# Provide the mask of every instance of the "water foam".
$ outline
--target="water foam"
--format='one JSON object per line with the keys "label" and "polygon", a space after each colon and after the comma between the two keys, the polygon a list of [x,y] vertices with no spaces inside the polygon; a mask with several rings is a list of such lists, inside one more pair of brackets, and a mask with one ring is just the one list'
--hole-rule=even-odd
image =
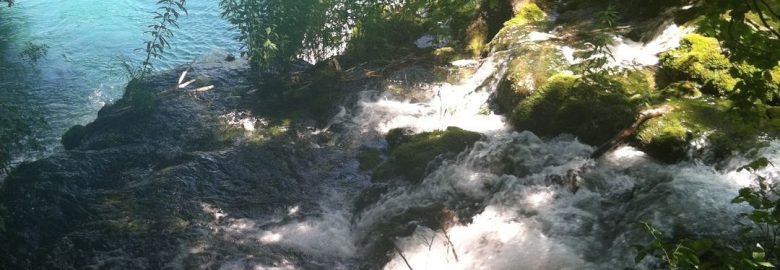
{"label": "water foam", "polygon": [[[408,209],[437,202],[456,207],[455,201],[481,201],[486,205],[470,222],[453,226],[445,232],[418,226],[413,235],[396,240],[406,260],[397,252],[385,269],[408,269],[407,262],[415,269],[599,269],[612,269],[633,266],[633,244],[644,243],[647,237],[638,226],[639,221],[651,222],[669,232],[682,227],[698,233],[729,236],[738,228],[738,214],[747,210],[746,206],[729,203],[739,189],[751,181],[751,175],[732,169],[722,172],[695,162],[672,165],[655,164],[633,149],[624,148],[597,162],[587,159],[590,147],[571,140],[543,141],[528,132],[496,137],[478,145],[455,163],[444,166],[426,178],[419,188],[392,192],[361,216],[359,224],[369,227]],[[549,181],[551,175],[562,175],[571,170],[581,171],[580,190],[574,193]],[[762,152],[774,162],[780,162],[780,143],[774,142]],[[764,173],[777,176],[778,168],[767,168]],[[511,164],[496,165],[499,160],[512,160]],[[736,157],[734,162],[744,162],[744,158]]]}
{"label": "water foam", "polygon": [[[409,91],[425,92],[430,99],[423,101],[413,101],[400,97],[386,94],[378,97],[367,96],[363,98],[359,104],[359,113],[354,117],[353,122],[360,123],[362,132],[378,132],[383,134],[394,128],[409,128],[417,132],[441,130],[449,126],[457,126],[468,130],[480,132],[493,132],[507,130],[507,126],[503,117],[492,112],[487,105],[492,92],[484,89],[494,89],[497,82],[496,75],[501,73],[502,66],[497,59],[489,58],[480,65],[473,75],[467,78],[465,82],[452,84],[446,82],[426,85],[418,85]],[[472,63],[467,64],[457,63],[465,68]]]}

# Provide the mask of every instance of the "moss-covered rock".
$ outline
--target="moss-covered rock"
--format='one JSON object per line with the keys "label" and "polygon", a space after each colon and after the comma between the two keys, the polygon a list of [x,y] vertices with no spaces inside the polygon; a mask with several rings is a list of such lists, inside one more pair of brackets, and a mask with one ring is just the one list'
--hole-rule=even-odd
{"label": "moss-covered rock", "polygon": [[369,170],[377,167],[382,161],[382,155],[380,151],[376,149],[370,148],[364,148],[360,150],[358,155],[359,167],[362,170]]}
{"label": "moss-covered rock", "polygon": [[465,50],[475,57],[482,55],[488,47],[494,47],[493,44],[494,37],[501,36],[508,37],[516,30],[524,28],[524,26],[545,20],[547,16],[545,12],[539,8],[536,4],[522,1],[506,1],[482,0],[478,14],[466,31]]}
{"label": "moss-covered rock", "polygon": [[673,81],[678,80],[690,80],[702,84],[704,90],[717,95],[725,95],[731,92],[735,87],[738,81],[737,79],[731,76],[730,71],[732,64],[725,55],[721,52],[721,48],[717,39],[702,36],[698,34],[690,34],[684,37],[679,48],[662,53],[660,58],[662,68]]}
{"label": "moss-covered rock", "polygon": [[735,152],[744,152],[760,146],[760,135],[777,131],[777,122],[761,113],[764,109],[758,109],[754,111],[736,111],[730,102],[722,100],[689,99],[673,98],[666,103],[676,108],[673,112],[661,117],[652,119],[642,126],[637,136],[637,140],[641,148],[650,155],[662,161],[671,163],[680,161],[686,158],[690,147],[694,141],[707,142],[704,146],[711,156],[704,157],[716,161],[726,157]]}
{"label": "moss-covered rock", "polygon": [[404,134],[400,132],[388,134],[388,138],[391,148],[389,158],[375,169],[372,178],[375,181],[381,181],[400,176],[411,182],[420,182],[424,177],[429,163],[439,156],[448,153],[455,154],[459,153],[469,147],[482,138],[481,134],[474,132],[468,131],[455,127],[449,127],[444,131],[426,132],[406,137],[398,144],[391,143],[394,141],[398,141],[395,133]]}
{"label": "moss-covered rock", "polygon": [[527,24],[542,21],[546,19],[547,15],[541,8],[535,4],[530,2],[519,6],[519,7],[514,17],[504,23],[504,27],[511,27],[527,25]]}
{"label": "moss-covered rock", "polygon": [[505,76],[499,84],[496,93],[495,100],[503,112],[510,113],[514,110],[517,103],[528,96],[537,88],[545,83],[549,77],[562,71],[565,66],[565,61],[563,56],[557,48],[548,43],[528,43],[512,51],[513,55],[522,55],[522,57],[515,58],[510,62]]}
{"label": "moss-covered rock", "polygon": [[526,3],[521,5],[514,18],[504,22],[503,26],[490,41],[488,45],[490,49],[498,51],[508,49],[514,46],[522,44],[521,40],[529,33],[539,28],[545,26],[541,23],[546,21],[547,17],[546,13],[533,3]]}
{"label": "moss-covered rock", "polygon": [[[578,76],[559,74],[552,77],[542,86],[524,100],[517,104],[515,112],[512,116],[512,122],[517,129],[530,131],[542,136],[553,136],[563,133],[569,133],[577,136],[587,144],[601,144],[613,136],[619,131],[632,123],[637,110],[635,103],[619,89],[604,89],[600,86],[585,82]],[[619,79],[610,81],[616,85],[621,85]]]}
{"label": "moss-covered rock", "polygon": [[397,128],[389,130],[385,137],[388,144],[388,150],[392,151],[399,146],[405,143],[410,141],[414,133],[411,129],[405,128]]}
{"label": "moss-covered rock", "polygon": [[436,49],[431,53],[436,62],[441,64],[443,63],[447,63],[456,60],[457,56],[458,56],[456,51],[454,48],[450,47],[445,47]]}
{"label": "moss-covered rock", "polygon": [[689,141],[694,137],[694,133],[689,127],[687,120],[681,117],[686,113],[677,112],[658,118],[652,119],[647,123],[644,126],[637,136],[645,152],[654,157],[660,160],[671,163],[679,161],[686,157]]}

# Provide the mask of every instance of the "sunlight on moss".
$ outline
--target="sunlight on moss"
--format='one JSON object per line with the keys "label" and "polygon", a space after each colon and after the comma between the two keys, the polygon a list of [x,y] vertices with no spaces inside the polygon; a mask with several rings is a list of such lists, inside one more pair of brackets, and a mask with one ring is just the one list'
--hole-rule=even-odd
{"label": "sunlight on moss", "polygon": [[527,3],[522,6],[517,13],[515,17],[508,21],[504,23],[504,27],[513,27],[526,25],[530,23],[538,22],[542,21],[546,19],[547,15],[543,10],[533,3]]}
{"label": "sunlight on moss", "polygon": [[714,94],[725,95],[733,90],[738,81],[730,75],[731,63],[722,53],[722,50],[717,39],[707,37],[697,34],[689,34],[682,39],[680,48],[666,52],[661,54],[661,62],[662,68],[669,72],[669,76],[676,79],[690,79],[701,83]]}

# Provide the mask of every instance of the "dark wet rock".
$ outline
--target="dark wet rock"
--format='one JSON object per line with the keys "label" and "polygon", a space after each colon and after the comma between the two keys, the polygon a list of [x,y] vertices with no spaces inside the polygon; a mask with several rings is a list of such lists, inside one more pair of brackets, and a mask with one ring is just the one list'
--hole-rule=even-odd
{"label": "dark wet rock", "polygon": [[[207,264],[216,267],[233,260],[269,265],[285,260],[302,268],[328,268],[335,260],[277,246],[259,246],[227,237],[215,227],[237,219],[268,220],[269,224],[282,224],[296,220],[291,216],[276,221],[271,216],[292,206],[300,207],[301,216],[316,216],[322,211],[319,205],[329,179],[360,179],[357,169],[338,163],[342,154],[331,149],[309,147],[310,143],[299,143],[293,140],[236,144],[227,134],[223,115],[233,111],[247,110],[232,97],[249,93],[255,86],[247,79],[251,72],[245,68],[200,67],[190,71],[191,75],[208,79],[215,89],[196,94],[187,89],[171,89],[179,74],[173,72],[161,74],[142,84],[157,100],[150,112],[126,98],[102,109],[99,118],[87,125],[74,127],[62,138],[67,150],[38,161],[21,165],[7,177],[0,192],[0,207],[8,210],[1,213],[5,229],[0,231],[0,269],[70,269],[74,268],[141,269],[161,269],[169,267],[200,268]],[[253,260],[243,260],[251,253]]]}
{"label": "dark wet rock", "polygon": [[76,147],[80,144],[82,139],[85,135],[86,129],[83,125],[77,125],[70,128],[62,137],[62,143],[65,149],[68,150],[72,149]]}

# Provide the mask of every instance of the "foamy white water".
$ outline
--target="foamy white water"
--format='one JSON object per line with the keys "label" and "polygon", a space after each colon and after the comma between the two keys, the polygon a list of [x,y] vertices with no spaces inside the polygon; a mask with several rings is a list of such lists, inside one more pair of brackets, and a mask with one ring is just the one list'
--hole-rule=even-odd
{"label": "foamy white water", "polygon": [[[646,244],[648,237],[639,227],[640,220],[650,222],[668,233],[680,228],[704,234],[732,236],[737,228],[738,214],[747,210],[747,206],[731,204],[739,188],[752,184],[753,176],[747,172],[737,172],[736,168],[749,162],[749,158],[733,157],[723,172],[696,162],[666,165],[655,162],[646,154],[632,147],[621,147],[597,160],[588,158],[593,149],[568,135],[544,141],[530,132],[511,132],[504,118],[488,110],[490,96],[506,69],[500,57],[493,56],[481,62],[459,61],[453,65],[461,69],[473,69],[473,74],[458,83],[417,83],[403,84],[414,97],[398,96],[373,89],[364,92],[355,108],[343,108],[328,125],[345,125],[350,133],[356,133],[354,144],[361,144],[394,128],[409,128],[417,132],[437,130],[452,126],[487,134],[487,140],[478,143],[456,160],[444,164],[425,178],[419,186],[395,188],[386,193],[375,203],[357,213],[350,213],[350,196],[333,187],[331,201],[323,204],[323,212],[315,216],[301,215],[299,206],[291,205],[279,210],[273,219],[260,221],[221,215],[219,210],[204,206],[204,212],[215,214],[213,235],[248,248],[262,250],[271,247],[306,254],[314,262],[323,258],[350,261],[364,259],[368,236],[384,233],[377,228],[407,211],[440,204],[457,212],[467,203],[476,209],[473,216],[452,223],[446,230],[437,230],[415,223],[412,235],[393,239],[393,244],[398,248],[384,269],[531,269],[619,269],[633,266],[634,244]],[[686,29],[672,26],[651,42],[642,45],[621,38],[612,49],[616,56],[611,65],[625,67],[655,65],[660,52],[677,46]],[[295,265],[283,260],[271,265],[252,263],[246,258],[238,258],[224,265],[223,269],[240,269],[253,264],[255,269],[296,269]],[[238,112],[224,116],[230,125],[252,132],[262,121],[244,113]],[[780,165],[780,142],[775,141],[759,153]],[[534,33],[527,38],[527,42],[545,41],[552,37],[547,33]],[[759,172],[770,177],[780,177],[779,168],[770,167]],[[331,262],[324,264],[345,269],[354,265]],[[561,47],[565,57],[568,51],[573,62],[573,49]],[[649,268],[646,260],[639,268]]]}
{"label": "foamy white water", "polygon": [[421,85],[417,88],[407,90],[426,93],[428,99],[421,101],[412,101],[405,98],[389,95],[378,97],[366,96],[360,101],[359,108],[360,112],[354,117],[353,122],[361,124],[361,132],[375,132],[384,133],[394,128],[409,128],[417,132],[442,130],[449,126],[457,126],[468,130],[480,132],[494,132],[508,129],[503,116],[496,114],[489,109],[488,100],[498,81],[494,75],[501,72],[502,66],[498,59],[489,58],[480,64],[474,63],[459,62],[459,68],[468,68],[469,64],[479,66],[473,74],[460,83],[452,84],[446,82]]}
{"label": "foamy white water", "polygon": [[[660,165],[645,161],[635,150],[622,149],[600,161],[588,160],[588,154],[592,148],[570,140],[544,141],[527,132],[495,137],[478,145],[460,160],[429,175],[420,187],[392,194],[364,213],[359,224],[369,227],[402,210],[438,202],[453,206],[455,200],[482,201],[486,206],[469,223],[456,225],[447,230],[448,235],[420,225],[411,237],[399,238],[396,243],[402,250],[413,269],[618,269],[633,265],[634,250],[630,245],[644,243],[647,237],[638,226],[639,221],[652,222],[668,232],[681,226],[691,231],[729,236],[737,229],[737,214],[747,210],[746,206],[731,204],[730,200],[737,195],[738,189],[751,182],[751,175],[731,170],[722,173],[698,163],[685,163],[677,165]],[[571,170],[581,171],[577,193],[550,182],[551,176],[564,175]],[[773,162],[780,162],[779,144],[775,142],[764,151]],[[409,269],[403,259],[397,254],[385,269]],[[523,173],[506,174],[497,167],[510,168]],[[511,165],[496,166],[499,160],[512,160]],[[765,173],[777,175],[778,168],[768,168]],[[616,168],[609,164],[622,164],[623,158],[630,162]]]}
{"label": "foamy white water", "polygon": [[[646,43],[634,41],[629,38],[620,36],[613,36],[613,44],[607,47],[612,56],[600,54],[591,57],[606,57],[608,61],[602,68],[624,68],[641,67],[657,65],[659,61],[659,53],[680,47],[680,42],[685,35],[692,33],[694,29],[690,27],[679,26],[675,24],[670,24],[656,37]],[[560,50],[569,64],[574,65],[581,63],[584,59],[574,57],[575,50],[567,46],[561,46]]]}

